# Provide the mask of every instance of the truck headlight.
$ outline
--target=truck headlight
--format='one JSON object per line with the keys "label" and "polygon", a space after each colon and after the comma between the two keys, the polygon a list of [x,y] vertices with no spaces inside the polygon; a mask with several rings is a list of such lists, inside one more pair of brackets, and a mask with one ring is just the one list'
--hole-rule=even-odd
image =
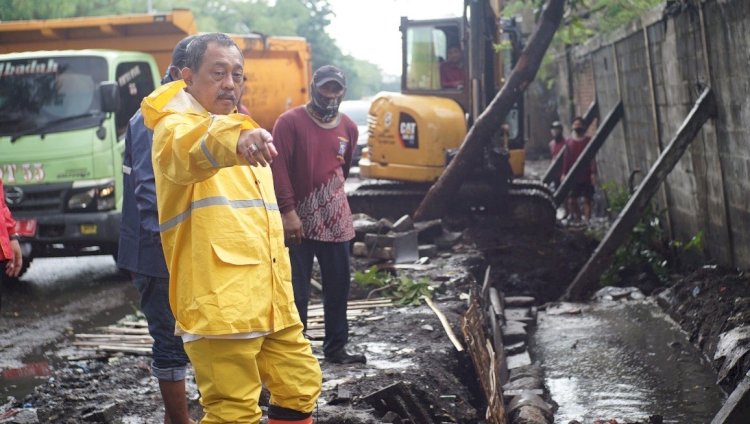
{"label": "truck headlight", "polygon": [[108,183],[104,185],[81,190],[76,192],[69,197],[67,204],[67,209],[74,211],[110,210],[115,208],[115,192],[113,183]]}
{"label": "truck headlight", "polygon": [[114,209],[115,205],[115,199],[114,192],[115,194],[114,185],[111,184],[104,187],[98,189],[97,198],[97,209],[101,211],[102,210],[107,210]]}
{"label": "truck headlight", "polygon": [[96,189],[93,188],[74,194],[69,198],[67,205],[68,209],[77,210],[83,209],[87,209],[91,207],[94,201],[96,194]]}

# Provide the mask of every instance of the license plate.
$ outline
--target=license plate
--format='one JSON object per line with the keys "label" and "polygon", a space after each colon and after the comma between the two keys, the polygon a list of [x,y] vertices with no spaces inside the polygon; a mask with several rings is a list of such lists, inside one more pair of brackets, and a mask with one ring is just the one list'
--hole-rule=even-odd
{"label": "license plate", "polygon": [[16,223],[15,231],[21,236],[26,237],[34,237],[36,233],[37,229],[37,223],[36,219],[18,219]]}
{"label": "license plate", "polygon": [[95,224],[81,224],[80,227],[80,231],[82,235],[95,235],[97,232],[97,225]]}

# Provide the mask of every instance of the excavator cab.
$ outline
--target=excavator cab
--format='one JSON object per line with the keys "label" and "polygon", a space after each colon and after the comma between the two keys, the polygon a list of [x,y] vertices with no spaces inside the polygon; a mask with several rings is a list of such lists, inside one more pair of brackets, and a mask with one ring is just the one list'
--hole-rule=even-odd
{"label": "excavator cab", "polygon": [[[402,47],[402,70],[401,89],[400,93],[380,92],[372,102],[368,118],[368,146],[363,150],[359,163],[361,177],[370,180],[348,195],[351,211],[397,218],[416,209],[427,190],[442,174],[459,149],[472,125],[502,88],[522,49],[520,33],[512,22],[501,19],[499,0],[466,1],[463,17],[428,20],[401,19]],[[485,144],[481,162],[474,167],[472,176],[464,182],[451,207],[459,215],[466,212],[497,213],[509,218],[507,222],[519,227],[527,225],[538,226],[540,222],[554,223],[554,207],[543,184],[519,179],[524,173],[524,138],[522,120],[522,103],[517,103]]]}
{"label": "excavator cab", "polygon": [[[429,20],[411,20],[402,16],[400,28],[402,35],[402,76],[400,93],[378,93],[370,108],[368,145],[359,162],[361,177],[418,183],[431,183],[437,180],[463,141],[473,121],[485,108],[501,87],[521,47],[519,32],[504,32],[501,23],[488,4],[484,3],[470,8],[470,12],[461,17]],[[523,128],[521,124],[521,104],[510,113],[506,124],[499,128],[485,157],[483,170],[495,173],[496,178],[506,180],[523,175]]]}

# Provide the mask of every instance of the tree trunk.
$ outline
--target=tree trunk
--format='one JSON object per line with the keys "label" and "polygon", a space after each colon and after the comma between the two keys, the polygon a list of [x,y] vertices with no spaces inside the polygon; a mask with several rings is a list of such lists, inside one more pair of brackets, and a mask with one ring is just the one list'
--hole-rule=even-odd
{"label": "tree trunk", "polygon": [[565,0],[549,0],[539,22],[527,45],[521,54],[506,83],[485,110],[475,120],[458,152],[440,177],[430,189],[414,214],[415,221],[424,221],[442,216],[448,201],[453,197],[469,174],[480,156],[483,147],[493,134],[499,130],[513,104],[520,100],[526,87],[532,82],[538,70],[544,55],[561,21],[564,10]]}

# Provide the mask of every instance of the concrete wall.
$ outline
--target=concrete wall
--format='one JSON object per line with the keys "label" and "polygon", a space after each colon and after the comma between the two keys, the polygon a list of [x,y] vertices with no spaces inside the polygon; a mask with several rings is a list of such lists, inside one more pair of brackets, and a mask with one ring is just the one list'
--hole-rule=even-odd
{"label": "concrete wall", "polygon": [[667,228],[675,239],[686,240],[703,230],[707,256],[719,264],[750,269],[750,0],[707,0],[675,16],[664,16],[660,8],[613,34],[595,39],[573,50],[567,59],[562,55],[557,62],[560,70],[557,86],[562,89],[558,100],[560,117],[583,113],[593,98],[598,99],[601,117],[605,117],[621,98],[624,106],[624,117],[597,156],[600,181],[625,185],[632,172],[641,170],[638,181],[645,175],[680,127],[704,88],[712,87],[718,102],[718,118],[707,123],[673,171],[654,200],[658,206],[667,209]]}

